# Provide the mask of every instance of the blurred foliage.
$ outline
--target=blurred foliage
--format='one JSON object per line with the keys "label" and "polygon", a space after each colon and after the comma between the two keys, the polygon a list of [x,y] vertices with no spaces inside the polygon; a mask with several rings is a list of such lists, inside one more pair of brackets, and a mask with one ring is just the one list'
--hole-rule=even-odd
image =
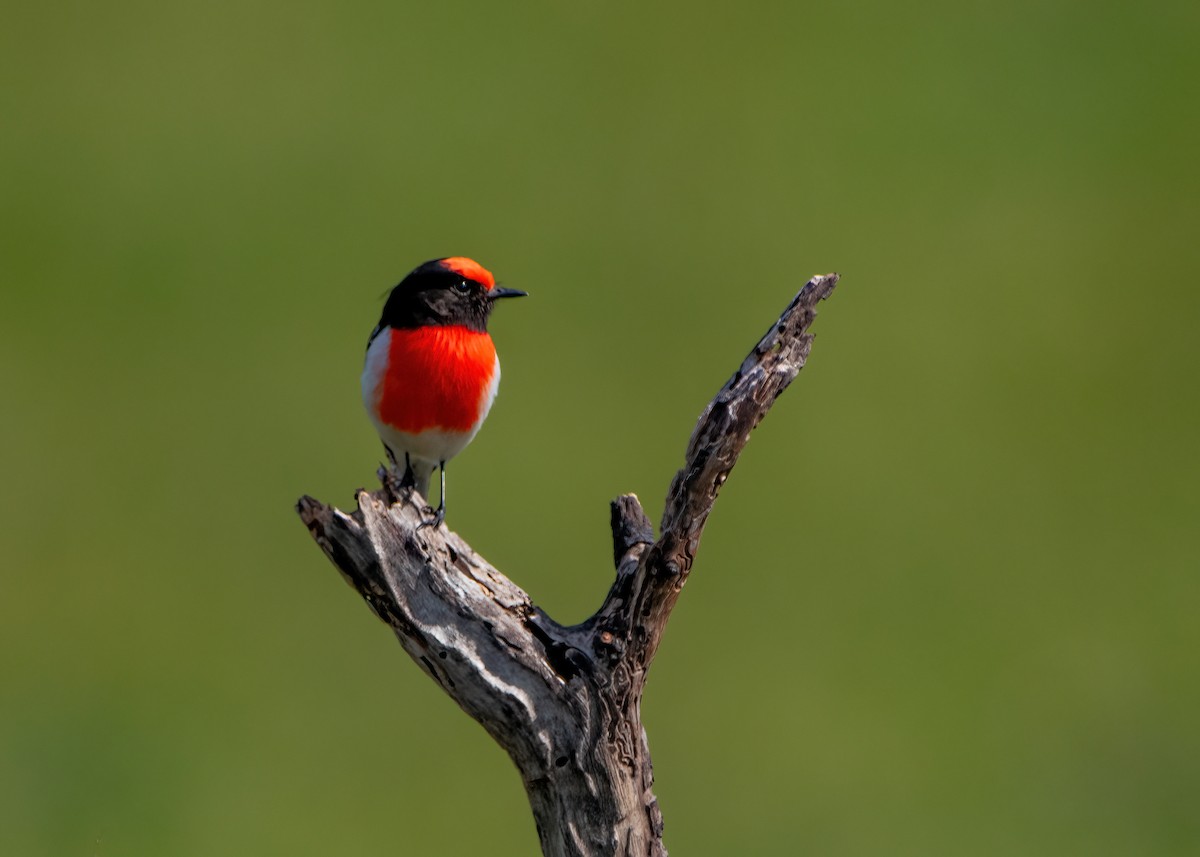
{"label": "blurred foliage", "polygon": [[354,488],[372,484],[380,449],[358,401],[358,369],[382,293],[413,265],[437,255],[469,254],[533,295],[493,319],[506,376],[488,427],[450,469],[450,523],[563,622],[587,616],[609,584],[607,499],[633,489],[656,511],[698,411],[809,274],[837,269],[845,278],[819,320],[811,364],[757,432],[722,497],[655,669],[644,706],[672,854],[1191,855],[1200,850],[1199,552],[1197,546],[1200,186],[1200,6],[1187,2],[845,3],[124,3],[9,4],[0,36],[0,504],[0,853],[8,855],[533,854],[537,842],[519,781],[505,756],[413,666],[311,543],[291,507],[302,492],[351,507]]}

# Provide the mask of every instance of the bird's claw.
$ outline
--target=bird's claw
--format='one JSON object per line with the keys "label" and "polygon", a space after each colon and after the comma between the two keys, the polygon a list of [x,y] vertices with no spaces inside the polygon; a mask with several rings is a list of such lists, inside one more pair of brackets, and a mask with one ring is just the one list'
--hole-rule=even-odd
{"label": "bird's claw", "polygon": [[435,510],[430,506],[426,506],[424,511],[427,513],[433,512],[433,517],[429,519],[423,519],[417,528],[418,531],[427,527],[432,527],[436,529],[444,523],[445,513],[445,507],[440,507]]}
{"label": "bird's claw", "polygon": [[390,496],[394,499],[408,499],[415,488],[415,483],[409,472],[402,477],[396,468],[381,465],[379,472],[380,479]]}
{"label": "bird's claw", "polygon": [[405,452],[403,468],[390,447],[385,444],[384,448],[388,459],[389,465],[381,465],[381,481],[384,481],[386,486],[393,497],[399,497],[403,494],[406,499],[411,495],[416,486],[416,477],[411,465],[409,455]]}

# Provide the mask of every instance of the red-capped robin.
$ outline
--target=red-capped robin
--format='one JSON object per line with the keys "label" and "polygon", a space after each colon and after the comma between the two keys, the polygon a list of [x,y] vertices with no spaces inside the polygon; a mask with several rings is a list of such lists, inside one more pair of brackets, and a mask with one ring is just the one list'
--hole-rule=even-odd
{"label": "red-capped robin", "polygon": [[490,272],[468,257],[449,257],[426,262],[415,269],[390,291],[379,322],[369,337],[362,379],[364,405],[380,436],[394,468],[404,461],[403,485],[414,487],[426,498],[434,468],[440,469],[440,500],[434,519],[424,524],[436,526],[445,518],[445,463],[468,445],[486,418],[496,396],[501,370],[487,324],[495,299],[524,296],[524,291],[498,286]]}

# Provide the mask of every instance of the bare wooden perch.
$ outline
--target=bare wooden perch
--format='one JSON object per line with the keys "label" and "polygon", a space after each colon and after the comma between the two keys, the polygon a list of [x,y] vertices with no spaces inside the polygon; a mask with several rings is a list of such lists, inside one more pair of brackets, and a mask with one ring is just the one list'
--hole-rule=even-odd
{"label": "bare wooden perch", "polygon": [[376,614],[393,629],[406,652],[509,753],[524,780],[544,855],[665,855],[662,817],[652,790],[653,772],[639,709],[647,673],[692,564],[706,519],[749,434],[807,361],[816,304],[832,292],[839,275],[831,274],[810,279],[701,415],[687,447],[685,463],[670,485],[658,540],[635,495],[624,495],[611,503],[616,579],[599,610],[583,623],[568,627],[557,624],[519,587],[474,552],[459,536],[443,528],[420,528],[423,504],[418,496],[404,497],[385,476],[383,490],[358,493],[358,510],[350,515],[305,496],[296,508],[316,541]]}

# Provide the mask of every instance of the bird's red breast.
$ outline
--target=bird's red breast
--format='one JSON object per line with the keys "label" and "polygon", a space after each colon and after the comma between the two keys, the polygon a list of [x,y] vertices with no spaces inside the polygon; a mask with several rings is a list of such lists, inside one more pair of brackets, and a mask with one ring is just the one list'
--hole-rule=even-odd
{"label": "bird's red breast", "polygon": [[494,391],[492,380],[497,368],[496,352],[492,339],[485,331],[473,331],[461,325],[433,325],[409,329],[390,329],[387,350],[387,367],[375,390],[378,416],[382,421],[400,431],[415,434],[431,428],[463,432],[474,431],[486,414]]}

